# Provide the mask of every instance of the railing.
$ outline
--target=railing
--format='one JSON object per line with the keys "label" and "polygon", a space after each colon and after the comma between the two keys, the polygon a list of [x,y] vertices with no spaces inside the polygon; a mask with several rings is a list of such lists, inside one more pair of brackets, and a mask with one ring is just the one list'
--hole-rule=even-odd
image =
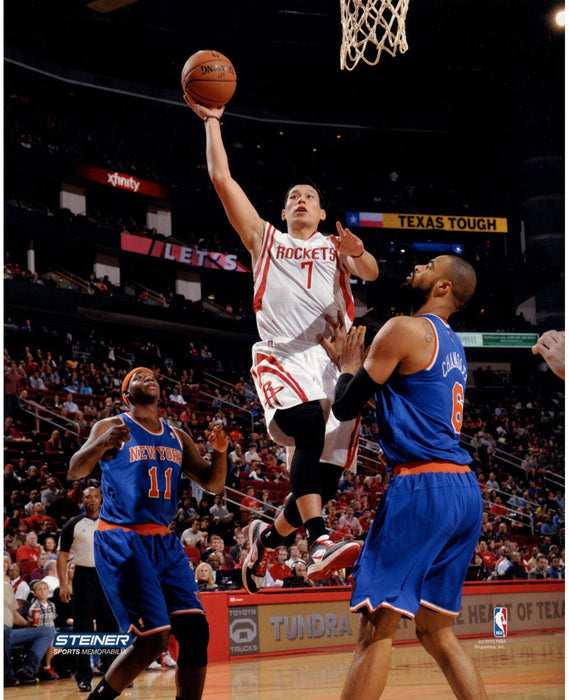
{"label": "railing", "polygon": [[[265,510],[267,507],[275,513],[270,516],[266,511],[261,515],[273,521],[279,508],[270,503],[265,502],[253,496],[251,498],[261,505],[261,508],[257,509],[242,505],[240,501],[233,500],[226,495],[225,498],[226,502],[230,503],[239,507],[240,510],[245,510],[255,514],[259,515],[259,510]],[[235,495],[238,497],[242,498],[246,495],[238,490],[228,486],[225,486],[225,491]]]}
{"label": "railing", "polygon": [[[522,466],[522,459],[498,448],[496,448],[492,454],[494,462],[498,465],[504,465],[506,469],[510,468],[515,469],[521,472],[525,475],[527,470]],[[564,489],[565,481],[564,476],[545,471],[544,474],[544,482],[549,481],[560,489]],[[461,437],[461,443],[472,449],[476,449],[478,446],[474,444],[474,438],[462,432]]]}
{"label": "railing", "polygon": [[[248,415],[251,426],[251,432],[254,433],[254,414],[248,409],[246,409],[239,405],[221,398],[217,397],[202,390],[198,390],[198,397],[206,397],[212,401],[215,399],[221,401],[224,405],[228,406],[237,412]],[[203,376],[209,384],[213,385],[218,388],[224,386],[236,390],[235,385],[225,380],[219,378],[207,372],[203,372]]]}
{"label": "railing", "polygon": [[41,421],[49,424],[60,430],[69,432],[80,439],[80,434],[72,428],[73,424],[71,420],[67,419],[60,414],[45,407],[30,399],[20,398],[20,406],[23,411],[34,417],[35,422],[36,432],[39,432],[39,425]]}
{"label": "railing", "polygon": [[[143,303],[148,301],[165,308],[168,306],[164,295],[138,282],[130,280],[125,284],[131,286],[136,290],[137,289],[142,290],[137,299]],[[145,295],[143,299],[141,299],[141,294]]]}
{"label": "railing", "polygon": [[[47,274],[57,281],[60,285],[62,280],[66,280],[70,284],[87,293],[95,293],[91,289],[88,282],[77,275],[71,272],[58,268],[54,268]],[[55,279],[54,275],[61,279]]]}

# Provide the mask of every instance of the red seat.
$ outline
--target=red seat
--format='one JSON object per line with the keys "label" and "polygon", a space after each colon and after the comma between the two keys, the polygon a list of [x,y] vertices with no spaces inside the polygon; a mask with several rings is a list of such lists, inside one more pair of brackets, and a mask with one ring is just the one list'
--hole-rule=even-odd
{"label": "red seat", "polygon": [[193,561],[196,565],[200,563],[201,559],[201,553],[199,548],[194,546],[184,546],[183,548],[185,553],[188,558]]}

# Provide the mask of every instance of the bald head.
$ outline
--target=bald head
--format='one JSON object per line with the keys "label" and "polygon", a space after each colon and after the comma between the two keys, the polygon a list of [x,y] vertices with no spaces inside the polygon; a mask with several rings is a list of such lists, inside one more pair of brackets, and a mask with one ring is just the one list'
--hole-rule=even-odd
{"label": "bald head", "polygon": [[477,281],[475,272],[471,264],[459,257],[451,255],[440,256],[444,262],[445,266],[446,275],[452,284],[452,293],[456,301],[458,309],[468,302],[474,293]]}

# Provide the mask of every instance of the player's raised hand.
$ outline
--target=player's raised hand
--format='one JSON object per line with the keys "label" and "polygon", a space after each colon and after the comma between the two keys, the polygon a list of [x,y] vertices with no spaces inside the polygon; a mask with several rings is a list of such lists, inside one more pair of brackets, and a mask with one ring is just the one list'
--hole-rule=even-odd
{"label": "player's raised hand", "polygon": [[216,451],[221,452],[225,452],[229,445],[229,439],[222,426],[220,425],[214,426],[210,423],[210,431],[207,436],[209,442],[212,448]]}
{"label": "player's raised hand", "polygon": [[337,319],[333,319],[331,316],[327,315],[325,317],[327,323],[330,327],[331,331],[331,337],[330,339],[321,334],[317,338],[318,342],[323,346],[331,360],[339,367],[340,358],[346,339],[347,334],[345,325],[343,320],[342,313],[338,310]]}
{"label": "player's raised hand", "polygon": [[208,117],[219,119],[222,117],[225,107],[208,107],[201,105],[196,102],[186,94],[184,94],[184,100],[188,105],[202,120]]}
{"label": "player's raised hand", "polygon": [[338,236],[330,236],[332,242],[339,254],[347,256],[359,257],[364,251],[364,245],[361,239],[351,232],[348,228],[344,228],[340,222],[336,222],[336,225]]}

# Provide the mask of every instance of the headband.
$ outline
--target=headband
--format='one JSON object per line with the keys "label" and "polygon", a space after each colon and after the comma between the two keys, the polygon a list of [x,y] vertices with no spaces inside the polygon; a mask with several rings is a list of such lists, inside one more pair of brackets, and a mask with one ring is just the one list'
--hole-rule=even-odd
{"label": "headband", "polygon": [[121,393],[126,402],[126,403],[130,403],[124,395],[128,390],[128,388],[130,381],[136,372],[141,371],[147,371],[153,373],[153,372],[150,368],[140,366],[133,369],[126,375],[122,383],[121,388]]}

